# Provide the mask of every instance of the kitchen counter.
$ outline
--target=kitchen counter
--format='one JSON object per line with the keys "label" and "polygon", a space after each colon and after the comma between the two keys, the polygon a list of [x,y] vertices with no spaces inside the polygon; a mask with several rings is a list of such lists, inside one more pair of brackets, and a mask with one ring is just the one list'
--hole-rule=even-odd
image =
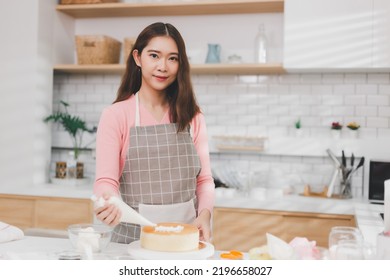
{"label": "kitchen counter", "polygon": [[[257,209],[279,211],[286,211],[316,213],[355,215],[358,226],[362,231],[366,241],[374,245],[376,244],[376,237],[379,232],[383,231],[383,221],[378,213],[384,213],[384,205],[370,204],[368,200],[363,198],[347,199],[335,199],[312,197],[306,197],[298,195],[282,195],[274,197],[260,198],[256,198],[256,196],[245,196],[240,194],[222,193],[221,187],[216,190],[216,198],[215,207]],[[92,184],[79,186],[64,186],[52,184],[44,184],[23,188],[0,188],[0,193],[38,196],[57,197],[82,198],[89,199],[92,194]]]}
{"label": "kitchen counter", "polygon": [[384,223],[380,215],[384,210],[384,205],[372,204],[366,199],[361,198],[349,199],[339,199],[315,197],[309,197],[298,195],[281,195],[277,197],[256,199],[254,196],[244,196],[240,194],[228,195],[222,193],[217,188],[215,207],[253,209],[276,211],[287,211],[312,213],[335,214],[354,215],[358,226],[362,232],[366,242],[374,246],[376,245],[376,238],[378,234],[383,231]]}

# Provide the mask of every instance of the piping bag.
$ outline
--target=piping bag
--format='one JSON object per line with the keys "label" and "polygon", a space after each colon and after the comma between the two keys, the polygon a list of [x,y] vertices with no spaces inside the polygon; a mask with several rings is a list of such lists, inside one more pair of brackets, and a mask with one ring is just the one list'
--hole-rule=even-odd
{"label": "piping bag", "polygon": [[[113,204],[117,206],[120,210],[121,211],[121,215],[120,222],[138,224],[142,226],[156,226],[156,224],[150,221],[141,215],[122,200],[118,197],[114,196],[111,196],[107,201],[109,204]],[[91,200],[95,202],[95,207],[103,207],[106,201],[102,196],[98,199],[94,194],[91,198]]]}

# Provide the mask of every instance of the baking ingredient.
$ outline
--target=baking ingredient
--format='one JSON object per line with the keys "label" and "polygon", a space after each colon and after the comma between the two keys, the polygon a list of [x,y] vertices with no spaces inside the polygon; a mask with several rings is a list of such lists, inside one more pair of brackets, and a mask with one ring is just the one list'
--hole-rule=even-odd
{"label": "baking ingredient", "polygon": [[81,229],[79,233],[78,234],[77,245],[77,249],[84,252],[88,255],[91,252],[98,252],[99,250],[99,244],[100,234],[94,231],[95,230],[91,227],[86,227],[88,228]]}

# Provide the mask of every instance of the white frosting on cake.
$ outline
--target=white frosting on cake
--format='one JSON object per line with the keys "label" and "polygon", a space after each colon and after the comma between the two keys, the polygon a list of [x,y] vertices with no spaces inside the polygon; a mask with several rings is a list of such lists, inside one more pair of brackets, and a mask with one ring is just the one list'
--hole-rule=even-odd
{"label": "white frosting on cake", "polygon": [[156,232],[181,232],[184,228],[184,227],[179,225],[177,226],[156,226],[155,229]]}

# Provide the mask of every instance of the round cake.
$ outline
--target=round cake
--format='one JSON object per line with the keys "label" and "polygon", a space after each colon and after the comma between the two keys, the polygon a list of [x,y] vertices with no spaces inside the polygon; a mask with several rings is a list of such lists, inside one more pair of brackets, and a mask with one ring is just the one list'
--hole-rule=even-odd
{"label": "round cake", "polygon": [[183,252],[187,251],[198,250],[199,246],[199,232],[198,228],[194,226],[189,224],[177,223],[158,223],[157,226],[145,226],[142,228],[140,237],[141,247],[145,249],[157,251],[172,252]]}

